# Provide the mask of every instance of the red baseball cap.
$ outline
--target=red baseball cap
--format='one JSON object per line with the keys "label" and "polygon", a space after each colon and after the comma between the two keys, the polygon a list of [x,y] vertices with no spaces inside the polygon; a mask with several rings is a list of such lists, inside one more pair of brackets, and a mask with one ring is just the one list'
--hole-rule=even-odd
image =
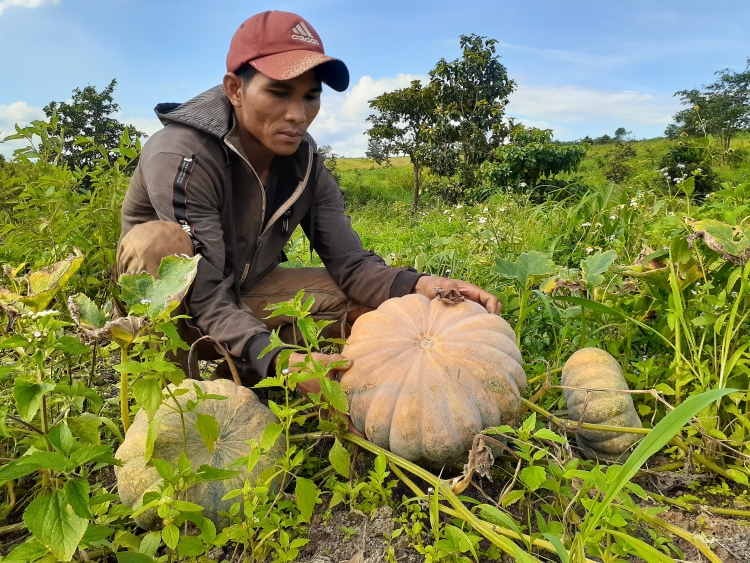
{"label": "red baseball cap", "polygon": [[346,66],[341,60],[325,55],[322,42],[318,34],[308,22],[296,14],[282,11],[267,11],[251,17],[241,24],[231,41],[226,63],[228,72],[235,72],[244,64],[249,63],[261,73],[275,80],[288,80],[301,75],[313,68],[319,67],[317,73],[321,80],[336,91],[345,91],[349,83],[349,72]]}

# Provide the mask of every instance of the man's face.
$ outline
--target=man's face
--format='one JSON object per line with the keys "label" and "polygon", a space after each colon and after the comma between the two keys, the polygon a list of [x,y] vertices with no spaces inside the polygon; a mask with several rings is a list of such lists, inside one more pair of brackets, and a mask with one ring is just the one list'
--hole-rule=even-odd
{"label": "man's face", "polygon": [[279,81],[258,73],[246,84],[241,87],[235,96],[230,96],[239,124],[259,143],[275,155],[286,156],[293,154],[299,146],[308,128],[320,110],[321,83],[316,77],[314,71],[310,70],[304,74],[291,80]]}

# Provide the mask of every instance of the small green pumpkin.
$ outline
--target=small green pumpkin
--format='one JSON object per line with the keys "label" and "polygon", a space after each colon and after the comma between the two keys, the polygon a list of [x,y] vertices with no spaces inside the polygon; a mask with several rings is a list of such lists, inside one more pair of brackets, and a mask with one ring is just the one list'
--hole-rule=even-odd
{"label": "small green pumpkin", "polygon": [[[263,456],[250,475],[241,467],[229,467],[234,461],[250,454],[250,447],[246,442],[252,438],[259,439],[267,424],[279,421],[269,408],[262,404],[251,390],[224,379],[213,381],[197,381],[188,379],[176,388],[188,391],[177,398],[184,408],[188,400],[197,400],[194,385],[198,385],[204,393],[225,396],[225,400],[209,399],[201,401],[193,412],[185,413],[187,456],[194,470],[205,464],[216,468],[240,470],[240,475],[229,479],[199,484],[189,488],[184,499],[204,507],[203,515],[213,521],[219,529],[228,523],[218,515],[221,510],[227,512],[233,500],[221,500],[225,494],[234,489],[242,488],[246,479],[253,480],[283,455],[283,444],[279,439],[268,455]],[[115,468],[119,495],[124,504],[134,509],[141,508],[144,493],[156,490],[162,481],[152,463],[144,463],[148,420],[145,411],[141,410],[137,414],[116,454],[123,466]],[[176,467],[183,446],[183,432],[179,414],[163,404],[156,412],[155,417],[162,417],[152,457],[164,459]],[[214,416],[219,426],[219,435],[212,455],[195,428],[198,413]],[[154,510],[148,510],[134,519],[143,529],[155,529],[161,521]]]}
{"label": "small green pumpkin", "polygon": [[[596,348],[583,348],[572,355],[563,367],[561,382],[563,387],[571,387],[577,389],[562,389],[568,408],[569,417],[572,421],[621,427],[642,428],[642,423],[636,411],[630,394],[611,391],[586,391],[591,389],[629,390],[628,386],[618,362],[609,353]],[[636,434],[583,430],[576,432],[576,441],[587,454],[610,460],[621,460],[632,446],[641,439],[642,435]]]}

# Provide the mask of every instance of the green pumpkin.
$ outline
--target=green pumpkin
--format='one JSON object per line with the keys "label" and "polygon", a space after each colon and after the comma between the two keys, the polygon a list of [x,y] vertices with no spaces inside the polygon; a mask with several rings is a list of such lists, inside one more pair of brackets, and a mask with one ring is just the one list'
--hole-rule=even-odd
{"label": "green pumpkin", "polygon": [[[263,456],[250,475],[241,467],[229,467],[234,461],[250,454],[250,447],[246,442],[251,439],[259,439],[267,424],[279,421],[269,408],[262,404],[251,390],[227,380],[203,381],[185,380],[177,389],[188,390],[177,398],[184,408],[188,400],[196,400],[194,385],[198,385],[204,393],[225,396],[224,400],[207,399],[200,402],[194,412],[185,413],[187,456],[194,470],[204,464],[217,468],[240,470],[240,475],[229,479],[198,484],[188,489],[184,499],[204,507],[203,515],[213,521],[219,530],[228,523],[219,516],[219,511],[227,512],[233,500],[222,500],[225,494],[234,489],[242,488],[246,479],[253,480],[283,456],[283,443],[279,439],[267,456]],[[151,463],[145,464],[145,452],[148,421],[145,411],[141,410],[137,414],[116,454],[123,466],[115,468],[120,498],[124,504],[134,509],[141,508],[144,493],[156,490],[163,481]],[[161,458],[176,466],[183,447],[183,433],[179,414],[164,404],[156,412],[155,417],[162,417],[153,453],[153,458]],[[197,413],[211,415],[218,421],[219,435],[212,455],[195,428]],[[134,519],[143,529],[153,529],[159,526],[161,520],[154,510],[148,510]]]}
{"label": "green pumpkin", "polygon": [[[635,409],[631,394],[603,391],[586,391],[586,389],[598,389],[629,390],[628,386],[618,362],[609,353],[596,348],[583,348],[572,355],[563,367],[561,382],[562,386],[575,387],[580,389],[562,389],[568,408],[569,417],[572,421],[612,426],[642,428],[642,423]],[[629,450],[644,436],[635,434],[586,430],[579,430],[576,434],[577,442],[587,454],[614,461],[625,459]]]}

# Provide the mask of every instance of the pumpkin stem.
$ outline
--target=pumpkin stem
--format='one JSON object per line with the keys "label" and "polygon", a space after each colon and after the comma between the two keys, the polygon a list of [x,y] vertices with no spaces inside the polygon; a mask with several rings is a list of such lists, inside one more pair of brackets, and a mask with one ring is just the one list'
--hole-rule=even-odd
{"label": "pumpkin stem", "polygon": [[459,290],[453,289],[447,290],[443,288],[439,287],[433,287],[432,294],[440,301],[450,304],[456,304],[461,302],[465,300],[464,296],[460,294]]}

